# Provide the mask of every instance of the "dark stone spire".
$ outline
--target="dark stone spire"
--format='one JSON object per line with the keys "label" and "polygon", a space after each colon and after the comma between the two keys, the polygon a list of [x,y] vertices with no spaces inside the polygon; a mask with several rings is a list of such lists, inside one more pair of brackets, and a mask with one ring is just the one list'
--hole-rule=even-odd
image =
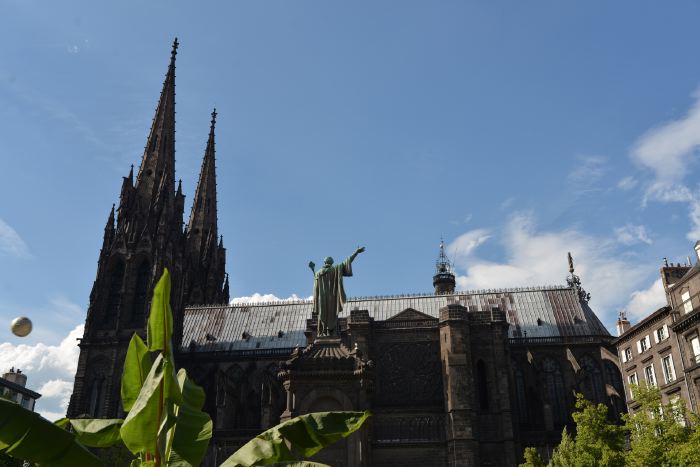
{"label": "dark stone spire", "polygon": [[435,290],[435,294],[454,294],[456,282],[454,274],[452,272],[452,267],[450,262],[446,255],[443,241],[441,239],[440,246],[440,250],[438,258],[436,262],[436,272],[433,278],[433,285]]}
{"label": "dark stone spire", "polygon": [[223,240],[219,238],[217,222],[216,168],[215,149],[215,127],[217,114],[215,108],[211,115],[210,129],[197,186],[193,200],[190,217],[186,230],[186,254],[189,264],[188,269],[191,279],[188,283],[185,296],[187,304],[214,303],[223,303],[223,288],[225,272],[225,249],[223,245]]}
{"label": "dark stone spire", "polygon": [[192,253],[200,255],[203,253],[203,247],[209,236],[218,237],[217,224],[216,170],[215,163],[215,128],[217,112],[213,109],[210,130],[195,194],[193,200],[191,212],[187,229],[188,233],[188,243],[190,243]]}
{"label": "dark stone spire", "polygon": [[229,303],[230,298],[229,277],[228,272],[225,276],[225,280],[223,289],[222,298],[222,303],[227,304]]}
{"label": "dark stone spire", "polygon": [[143,209],[149,207],[159,196],[163,198],[162,190],[174,191],[175,155],[175,60],[177,52],[178,42],[176,37],[173,44],[170,62],[161,93],[137,177],[136,184],[136,191]]}

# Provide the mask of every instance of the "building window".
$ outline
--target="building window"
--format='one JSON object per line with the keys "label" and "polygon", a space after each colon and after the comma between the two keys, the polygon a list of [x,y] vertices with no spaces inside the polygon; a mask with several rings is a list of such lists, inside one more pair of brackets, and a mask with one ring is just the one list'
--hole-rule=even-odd
{"label": "building window", "polygon": [[631,399],[634,399],[633,388],[633,386],[637,386],[639,384],[638,382],[638,378],[636,373],[633,373],[628,376],[628,381],[630,388],[630,395]]}
{"label": "building window", "polygon": [[514,371],[516,395],[518,406],[518,412],[521,425],[522,424],[526,424],[528,421],[528,412],[527,403],[526,390],[523,372],[518,366],[514,366]]}
{"label": "building window", "polygon": [[567,422],[568,414],[566,399],[566,394],[563,377],[559,364],[551,358],[545,358],[542,363],[542,367],[544,374],[546,400],[550,405],[552,409],[553,420],[556,426],[560,427]]}
{"label": "building window", "polygon": [[606,398],[604,391],[605,387],[599,365],[590,355],[584,355],[580,361],[580,365],[583,371],[582,389],[584,394],[587,398],[595,403],[604,402]]}
{"label": "building window", "polygon": [[646,337],[639,341],[639,349],[640,353],[645,352],[649,347],[648,342]]}
{"label": "building window", "polygon": [[694,335],[690,340],[690,343],[693,357],[692,358],[692,363],[700,363],[700,341],[698,335]]}
{"label": "building window", "polygon": [[114,326],[114,323],[119,310],[122,286],[124,275],[124,264],[122,261],[118,261],[111,270],[109,281],[109,285],[104,319],[100,323],[102,329],[108,329]]}
{"label": "building window", "polygon": [[672,408],[674,419],[681,425],[686,426],[686,421],[684,411],[684,406],[681,401],[679,396],[674,396],[670,398],[670,404]]}
{"label": "building window", "polygon": [[664,326],[656,330],[656,337],[657,342],[659,342],[665,340],[668,336],[666,331],[666,327],[664,324]]}
{"label": "building window", "polygon": [[656,386],[655,372],[654,371],[653,365],[650,365],[644,368],[645,380],[648,386]]}
{"label": "building window", "polygon": [[676,379],[675,372],[673,364],[672,355],[667,355],[662,359],[662,363],[664,374],[665,382],[670,383]]}
{"label": "building window", "polygon": [[690,291],[688,289],[684,289],[684,290],[681,295],[681,299],[683,303],[684,311],[686,313],[690,313],[693,309],[693,307],[690,295]]}
{"label": "building window", "polygon": [[632,360],[632,352],[630,347],[626,348],[625,348],[623,352],[623,362],[625,362],[625,363],[631,360]]}

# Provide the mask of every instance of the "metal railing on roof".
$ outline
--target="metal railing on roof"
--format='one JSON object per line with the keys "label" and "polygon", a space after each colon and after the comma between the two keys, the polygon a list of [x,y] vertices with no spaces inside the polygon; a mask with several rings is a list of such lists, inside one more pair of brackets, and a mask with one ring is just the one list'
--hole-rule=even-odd
{"label": "metal railing on roof", "polygon": [[[552,290],[566,290],[571,288],[566,285],[544,285],[542,286],[535,286],[487,289],[475,289],[471,290],[457,291],[451,294],[443,294],[427,293],[428,292],[387,295],[363,296],[349,297],[347,302],[352,302],[386,300],[415,298],[454,297],[480,295],[499,294],[529,292]],[[188,309],[202,309],[243,308],[265,306],[302,305],[313,303],[312,299],[298,298],[300,299],[282,299],[271,301],[254,301],[231,304],[207,305],[198,305],[186,307]]]}

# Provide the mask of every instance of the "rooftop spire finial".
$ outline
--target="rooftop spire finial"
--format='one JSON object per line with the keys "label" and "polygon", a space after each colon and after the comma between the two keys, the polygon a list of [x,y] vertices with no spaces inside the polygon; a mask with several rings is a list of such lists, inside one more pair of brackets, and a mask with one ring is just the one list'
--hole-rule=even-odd
{"label": "rooftop spire finial", "polygon": [[213,129],[215,128],[217,113],[216,108],[214,108],[211,114],[211,129]]}
{"label": "rooftop spire finial", "polygon": [[568,258],[569,270],[570,274],[574,275],[574,267],[573,258],[570,251],[569,253],[568,251]]}
{"label": "rooftop spire finial", "polygon": [[439,249],[439,254],[438,258],[436,262],[436,273],[447,273],[451,272],[451,264],[445,252],[445,247],[444,242],[442,237],[441,237]]}
{"label": "rooftop spire finial", "polygon": [[175,37],[173,42],[171,54],[171,65],[174,64],[176,57],[177,53],[177,49],[179,45],[179,43],[177,37]]}

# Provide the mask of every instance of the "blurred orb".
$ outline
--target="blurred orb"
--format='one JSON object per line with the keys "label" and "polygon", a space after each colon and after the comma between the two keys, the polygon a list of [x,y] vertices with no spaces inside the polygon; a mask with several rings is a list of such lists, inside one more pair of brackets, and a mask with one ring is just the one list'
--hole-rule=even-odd
{"label": "blurred orb", "polygon": [[13,320],[11,326],[11,330],[13,334],[19,337],[24,337],[28,335],[32,330],[32,323],[30,319],[22,316],[23,317],[18,317]]}

